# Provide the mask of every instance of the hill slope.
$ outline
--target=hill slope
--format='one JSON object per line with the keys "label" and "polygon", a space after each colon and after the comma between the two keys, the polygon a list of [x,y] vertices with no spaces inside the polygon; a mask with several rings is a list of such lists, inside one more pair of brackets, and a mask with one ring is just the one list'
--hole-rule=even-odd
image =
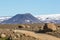
{"label": "hill slope", "polygon": [[39,20],[30,14],[26,13],[28,14],[18,14],[7,20],[2,22],[2,24],[20,24],[31,23],[40,23],[40,20]]}

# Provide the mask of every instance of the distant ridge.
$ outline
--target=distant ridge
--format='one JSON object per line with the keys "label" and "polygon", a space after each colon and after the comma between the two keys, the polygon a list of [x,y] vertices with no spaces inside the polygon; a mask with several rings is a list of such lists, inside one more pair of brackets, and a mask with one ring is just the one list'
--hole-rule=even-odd
{"label": "distant ridge", "polygon": [[27,23],[25,24],[32,23],[40,23],[40,20],[39,20],[35,17],[29,13],[25,13],[27,14],[18,14],[9,19],[2,22],[0,23],[3,24],[24,24]]}
{"label": "distant ridge", "polygon": [[50,14],[46,15],[40,15],[36,16],[39,20],[45,23],[51,23],[49,22],[56,23],[60,23],[60,14]]}

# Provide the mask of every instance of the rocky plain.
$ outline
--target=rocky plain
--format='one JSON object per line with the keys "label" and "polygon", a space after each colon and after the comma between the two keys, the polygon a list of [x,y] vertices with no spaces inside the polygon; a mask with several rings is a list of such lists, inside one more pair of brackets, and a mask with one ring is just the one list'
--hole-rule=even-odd
{"label": "rocky plain", "polygon": [[39,23],[41,24],[37,23],[39,24],[0,24],[0,40],[60,40],[60,25],[59,24],[49,23]]}

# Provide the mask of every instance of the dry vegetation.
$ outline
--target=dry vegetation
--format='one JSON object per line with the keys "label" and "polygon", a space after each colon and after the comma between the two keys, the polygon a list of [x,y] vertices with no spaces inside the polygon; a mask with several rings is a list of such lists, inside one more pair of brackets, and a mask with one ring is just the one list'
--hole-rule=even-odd
{"label": "dry vegetation", "polygon": [[0,24],[0,28],[5,29],[6,28],[11,29],[15,29],[26,30],[32,31],[36,31],[40,30],[43,26],[45,24],[41,23],[39,24]]}
{"label": "dry vegetation", "polygon": [[[0,24],[0,40],[53,40],[57,39],[55,40],[60,40],[60,25],[58,24],[50,24],[52,23],[48,24],[40,23],[41,24],[37,23],[39,24]],[[48,38],[50,37],[50,39]],[[35,32],[35,33],[34,34],[34,32]],[[51,35],[52,36],[50,36],[50,35]],[[5,36],[6,36],[6,37],[5,38]],[[47,36],[47,37],[46,38],[46,36]],[[55,39],[53,39],[53,38],[54,38]]]}
{"label": "dry vegetation", "polygon": [[[47,35],[47,34],[41,34],[41,33],[38,34],[38,33],[35,33],[30,31],[25,31],[25,30],[10,30],[10,29],[0,29],[1,30],[1,33],[0,33],[0,38],[5,38],[5,40],[60,40],[60,38],[57,38],[53,36]],[[5,31],[4,31],[5,30]],[[3,35],[2,34],[3,34]],[[2,36],[1,35],[2,35]]]}

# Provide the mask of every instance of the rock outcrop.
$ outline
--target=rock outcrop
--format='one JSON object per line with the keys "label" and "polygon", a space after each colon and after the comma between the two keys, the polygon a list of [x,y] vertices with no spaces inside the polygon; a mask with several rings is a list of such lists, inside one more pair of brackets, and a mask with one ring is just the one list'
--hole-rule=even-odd
{"label": "rock outcrop", "polygon": [[49,31],[56,31],[57,30],[57,26],[53,23],[45,23],[44,27],[43,28],[44,30]]}

